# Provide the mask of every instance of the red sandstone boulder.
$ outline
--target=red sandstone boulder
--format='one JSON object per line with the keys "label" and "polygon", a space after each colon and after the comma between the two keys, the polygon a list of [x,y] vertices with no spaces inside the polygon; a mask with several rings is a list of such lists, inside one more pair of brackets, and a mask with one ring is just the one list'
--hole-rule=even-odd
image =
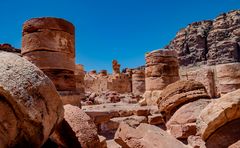
{"label": "red sandstone boulder", "polygon": [[117,143],[123,147],[130,148],[139,148],[137,147],[146,148],[186,148],[186,146],[163,130],[155,126],[143,123],[141,124],[137,127],[132,127],[129,125],[125,123],[121,123],[120,126],[117,131],[114,139]]}
{"label": "red sandstone boulder", "polygon": [[209,137],[211,135],[219,128],[229,122],[233,120],[238,119],[240,118],[240,90],[236,90],[236,91],[229,93],[225,95],[218,99],[214,100],[207,106],[202,111],[199,117],[197,123],[199,135],[200,133],[203,140],[207,140]]}
{"label": "red sandstone boulder", "polygon": [[158,104],[159,109],[167,119],[167,120],[173,115],[175,111],[185,104],[189,103],[190,102],[195,101],[199,99],[209,99],[210,97],[207,92],[203,84],[199,82],[195,81],[187,81],[181,80],[167,86],[162,92],[161,95],[161,97]]}
{"label": "red sandstone boulder", "polygon": [[196,122],[197,118],[201,112],[211,101],[208,99],[202,99],[195,101],[184,105],[176,111],[167,123],[166,126],[167,126],[167,130],[169,130],[172,135],[177,138],[184,139],[188,138],[191,135],[195,135],[197,131],[196,126]]}
{"label": "red sandstone boulder", "polygon": [[0,52],[0,99],[0,107],[1,111],[0,116],[0,147],[39,147],[47,140],[49,136],[58,124],[62,121],[63,115],[63,109],[61,100],[53,84],[49,78],[41,71],[35,66],[29,62],[25,59],[18,56],[12,53]]}
{"label": "red sandstone boulder", "polygon": [[58,146],[67,147],[79,147],[79,146],[89,148],[94,147],[92,148],[97,148],[101,146],[99,138],[97,133],[97,129],[94,123],[90,117],[83,111],[79,108],[75,106],[69,105],[65,105],[64,108],[65,109],[64,116],[64,122],[58,128],[54,133],[52,137],[53,141],[60,145]]}

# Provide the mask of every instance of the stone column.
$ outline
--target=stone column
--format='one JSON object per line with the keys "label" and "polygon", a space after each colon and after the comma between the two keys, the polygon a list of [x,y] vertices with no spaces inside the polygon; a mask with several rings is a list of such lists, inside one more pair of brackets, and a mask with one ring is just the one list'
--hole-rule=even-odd
{"label": "stone column", "polygon": [[134,95],[143,95],[145,91],[145,70],[143,69],[139,70],[133,70],[132,73],[132,91]]}
{"label": "stone column", "polygon": [[143,101],[146,101],[141,103],[146,104],[152,105],[150,104],[156,104],[156,102],[159,98],[162,90],[168,85],[180,79],[179,74],[179,65],[176,51],[172,50],[168,50],[163,49],[159,50],[156,50],[146,54],[145,58],[146,62],[145,75],[145,79],[146,91],[144,95],[145,100]]}
{"label": "stone column", "polygon": [[27,59],[33,63],[41,69],[52,81],[60,94],[64,104],[80,105],[80,99],[78,98],[79,94],[76,90],[76,82],[74,73],[75,69],[75,30],[73,24],[62,19],[45,17],[47,18],[34,18],[25,22],[23,26],[22,41],[22,49],[21,54]]}
{"label": "stone column", "polygon": [[76,84],[76,88],[79,92],[80,93],[82,94],[82,97],[84,97],[85,90],[84,85],[84,78],[85,74],[83,65],[79,64],[76,64],[75,67],[75,72]]}

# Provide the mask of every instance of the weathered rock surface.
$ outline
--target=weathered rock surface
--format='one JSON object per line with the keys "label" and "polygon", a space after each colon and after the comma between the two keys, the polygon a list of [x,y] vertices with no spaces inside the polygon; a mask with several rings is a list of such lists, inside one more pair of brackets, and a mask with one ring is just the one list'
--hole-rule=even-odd
{"label": "weathered rock surface", "polygon": [[185,28],[179,31],[174,39],[170,43],[166,48],[176,50],[178,54],[179,61],[181,66],[191,66],[202,65],[207,63],[210,65],[222,64],[225,63],[238,62],[240,58],[239,53],[240,48],[239,44],[240,40],[239,34],[240,30],[239,31],[240,25],[239,23],[240,19],[240,10],[232,11],[225,13],[218,16],[215,20],[211,21],[212,20],[206,21],[196,22],[189,25]]}
{"label": "weathered rock surface", "polygon": [[215,77],[216,77],[216,68],[212,66],[202,66],[200,67],[181,67],[180,70],[180,74],[181,80],[194,80],[200,82],[204,85],[207,90],[209,95],[213,98],[215,98],[219,97],[220,90],[219,89],[217,85],[218,82]]}
{"label": "weathered rock surface", "polygon": [[136,95],[143,95],[145,91],[145,70],[133,70],[132,73],[132,93]]}
{"label": "weathered rock surface", "polygon": [[210,97],[207,92],[203,84],[199,82],[195,81],[189,81],[181,80],[167,86],[162,92],[161,94],[161,98],[159,99],[158,106],[161,113],[165,116],[167,120],[173,115],[175,111],[185,104],[195,101],[199,99],[209,99]]}
{"label": "weathered rock surface", "polygon": [[219,128],[211,135],[209,137],[206,141],[206,147],[209,148],[225,148],[231,145],[236,143],[239,139],[240,141],[240,119],[236,119],[236,120],[231,121]]}
{"label": "weathered rock surface", "polygon": [[35,66],[29,62],[25,59],[18,56],[16,54],[4,52],[0,52],[0,99],[1,97],[0,106],[1,110],[0,117],[1,121],[0,122],[0,139],[1,147],[40,147],[48,138],[58,123],[62,120],[63,116],[63,109],[61,100],[53,84],[49,78],[41,71]]}
{"label": "weathered rock surface", "polygon": [[23,30],[23,35],[34,32],[37,32],[42,29],[48,29],[60,31],[67,32],[74,35],[75,33],[75,29],[73,25],[69,22],[65,21],[64,19],[58,18],[43,17],[41,18],[34,18],[29,20],[24,23]]}
{"label": "weathered rock surface", "polygon": [[12,47],[12,45],[5,43],[4,44],[0,44],[0,51],[4,51],[9,52],[20,54],[21,50],[19,49],[15,49],[17,48]]}
{"label": "weathered rock surface", "polygon": [[65,109],[64,116],[64,123],[61,123],[63,124],[57,128],[59,129],[55,131],[52,137],[53,140],[61,146],[64,147],[79,147],[77,146],[84,147],[92,147],[97,148],[101,146],[99,138],[97,133],[97,129],[94,123],[90,117],[83,111],[79,108],[75,106],[69,105],[65,105],[64,108]]}
{"label": "weathered rock surface", "polygon": [[236,119],[240,118],[240,110],[239,112],[240,106],[240,90],[236,90],[236,91],[229,93],[216,100],[214,100],[207,106],[202,111],[198,119],[197,124],[199,135],[200,133],[203,140],[207,140],[211,134],[212,134],[219,128],[229,122]]}
{"label": "weathered rock surface", "polygon": [[211,101],[208,99],[202,99],[195,101],[184,105],[176,111],[167,123],[167,125],[166,123],[167,128],[174,137],[182,139],[186,139],[191,135],[195,135],[197,131],[196,124],[197,117],[198,117],[201,112]]}
{"label": "weathered rock surface", "polygon": [[240,88],[240,73],[239,71],[240,67],[240,63],[228,63],[230,64],[225,64],[217,65],[216,68],[216,77],[217,77],[219,92],[220,90],[221,94],[225,94],[236,90]]}
{"label": "weathered rock surface", "polygon": [[120,145],[123,147],[133,147],[150,148],[148,147],[155,148],[182,148],[187,147],[179,141],[177,140],[166,132],[159,128],[155,126],[143,123],[141,124],[137,127],[132,127],[126,123],[121,123],[119,128],[116,133],[115,136],[114,140]]}
{"label": "weathered rock surface", "polygon": [[159,95],[164,88],[168,85],[179,80],[179,68],[176,51],[172,50],[158,49],[160,50],[155,50],[145,55],[146,64],[145,69],[145,84],[146,90],[143,96],[145,98],[139,102],[142,105],[156,105],[159,98],[160,100]]}

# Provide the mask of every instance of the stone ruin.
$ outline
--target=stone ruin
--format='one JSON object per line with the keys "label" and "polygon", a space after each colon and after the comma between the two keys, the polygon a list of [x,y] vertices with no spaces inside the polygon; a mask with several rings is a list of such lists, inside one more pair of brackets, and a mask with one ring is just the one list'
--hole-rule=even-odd
{"label": "stone ruin", "polygon": [[1,108],[0,119],[0,147],[39,147],[43,148],[52,147],[115,148],[119,147],[166,148],[240,148],[240,94],[239,75],[240,11],[236,10],[219,16],[213,21],[204,21],[191,24],[185,29],[181,30],[165,49],[153,51],[145,55],[146,65],[139,68],[130,68],[120,71],[120,64],[114,59],[112,63],[113,73],[109,74],[106,70],[85,72],[83,65],[75,63],[74,26],[65,20],[56,18],[34,18],[24,23],[23,28],[22,47],[21,52],[8,44],[0,44],[0,104]]}

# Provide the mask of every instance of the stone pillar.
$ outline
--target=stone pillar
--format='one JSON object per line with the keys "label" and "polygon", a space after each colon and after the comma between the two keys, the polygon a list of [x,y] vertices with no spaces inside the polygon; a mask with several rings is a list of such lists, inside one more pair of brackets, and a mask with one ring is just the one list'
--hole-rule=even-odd
{"label": "stone pillar", "polygon": [[117,60],[113,60],[112,62],[113,74],[120,74],[120,63],[119,65]]}
{"label": "stone pillar", "polygon": [[168,50],[162,49],[160,50],[156,50],[146,54],[145,58],[146,62],[145,75],[145,79],[146,91],[144,95],[144,100],[143,104],[147,104],[151,105],[152,104],[156,104],[156,102],[159,98],[162,90],[168,85],[180,79],[179,74],[179,65],[176,51],[172,50]]}
{"label": "stone pillar", "polygon": [[132,73],[132,91],[134,95],[143,95],[145,91],[145,70],[143,69],[139,70],[133,70]]}
{"label": "stone pillar", "polygon": [[80,100],[78,97],[78,93],[76,90],[76,82],[74,73],[75,69],[75,30],[73,24],[62,19],[54,18],[33,18],[33,19],[26,21],[23,26],[22,41],[22,49],[21,54],[27,59],[33,63],[37,66],[51,79],[58,91],[62,98],[64,104],[80,105]]}
{"label": "stone pillar", "polygon": [[82,94],[82,97],[84,97],[85,90],[84,85],[84,78],[85,74],[83,65],[79,64],[76,64],[75,67],[75,72],[76,84],[76,88],[78,91],[78,92]]}

